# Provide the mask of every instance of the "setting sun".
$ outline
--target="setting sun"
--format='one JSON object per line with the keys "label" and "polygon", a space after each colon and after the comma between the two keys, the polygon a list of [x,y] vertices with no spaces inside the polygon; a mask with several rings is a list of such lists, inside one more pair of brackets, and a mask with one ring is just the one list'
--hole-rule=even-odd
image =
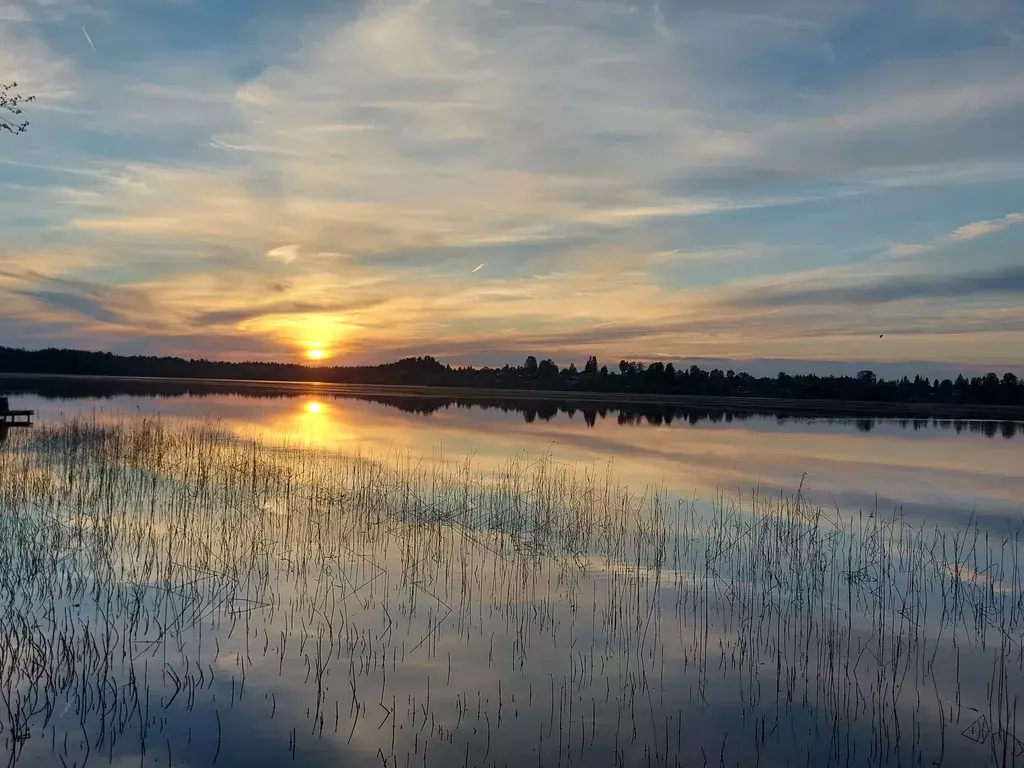
{"label": "setting sun", "polygon": [[322,413],[324,409],[322,403],[316,402],[310,402],[306,404],[305,410],[309,413],[314,414],[318,414]]}
{"label": "setting sun", "polygon": [[305,355],[309,360],[318,361],[326,359],[328,356],[328,352],[325,348],[325,343],[322,341],[310,341],[305,345],[309,348],[305,351]]}

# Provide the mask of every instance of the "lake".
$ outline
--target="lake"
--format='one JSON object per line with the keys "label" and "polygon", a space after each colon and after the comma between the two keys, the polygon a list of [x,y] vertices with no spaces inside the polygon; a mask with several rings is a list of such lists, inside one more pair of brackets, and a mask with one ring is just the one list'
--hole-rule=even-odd
{"label": "lake", "polygon": [[1024,661],[1024,578],[1019,570],[1024,489],[1024,427],[1021,423],[735,412],[631,404],[577,407],[569,403],[474,398],[470,392],[402,398],[384,390],[347,397],[328,386],[0,379],[15,407],[37,410],[35,428],[9,431],[0,454],[2,624],[8,650],[0,654],[6,749],[23,762],[222,765],[725,765],[1015,765],[1024,761],[1015,718]]}
{"label": "lake", "polygon": [[516,455],[537,457],[548,453],[565,462],[602,465],[613,461],[615,474],[633,488],[663,482],[672,493],[706,500],[720,492],[746,494],[759,485],[764,492],[794,491],[801,485],[816,502],[851,510],[891,512],[896,507],[919,519],[955,523],[973,513],[1000,525],[1024,512],[1024,422],[879,418],[838,415],[831,417],[664,408],[633,405],[568,409],[557,403],[481,400],[454,391],[452,398],[344,397],[333,395],[331,387],[302,385],[262,386],[65,380],[0,378],[0,388],[16,394],[16,406],[36,410],[39,422],[76,414],[115,416],[161,414],[197,423],[213,420],[238,434],[259,435],[270,441],[312,444],[334,450],[369,450],[377,453],[406,452],[429,459],[435,453],[470,456],[483,467],[493,467]]}

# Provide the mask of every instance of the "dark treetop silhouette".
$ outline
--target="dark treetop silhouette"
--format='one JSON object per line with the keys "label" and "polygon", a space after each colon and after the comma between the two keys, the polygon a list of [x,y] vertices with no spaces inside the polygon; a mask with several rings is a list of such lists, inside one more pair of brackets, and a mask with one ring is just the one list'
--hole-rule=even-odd
{"label": "dark treetop silhouette", "polygon": [[110,353],[55,349],[33,351],[0,347],[0,372],[40,374],[281,381],[371,385],[402,385],[640,395],[654,395],[856,401],[899,404],[943,404],[999,406],[1024,406],[1024,383],[1012,373],[934,380],[920,376],[883,380],[867,369],[854,376],[791,375],[781,372],[775,377],[757,377],[741,372],[702,369],[696,366],[677,370],[673,364],[621,361],[611,370],[591,355],[581,371],[572,364],[562,369],[552,361],[529,356],[522,365],[497,367],[451,367],[429,356],[410,358],[376,366],[316,367],[285,363],[216,361],[170,357],[121,356]]}
{"label": "dark treetop silhouette", "polygon": [[[26,131],[29,125],[28,121],[18,119],[23,113],[22,104],[34,101],[35,96],[25,96],[17,91],[17,83],[0,83],[0,133],[18,134]],[[7,115],[13,116],[13,119]]]}

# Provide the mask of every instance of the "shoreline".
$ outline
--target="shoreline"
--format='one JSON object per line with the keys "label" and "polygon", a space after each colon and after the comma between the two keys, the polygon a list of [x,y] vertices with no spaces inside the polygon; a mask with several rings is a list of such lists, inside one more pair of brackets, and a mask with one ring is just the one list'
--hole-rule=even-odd
{"label": "shoreline", "polygon": [[296,394],[330,394],[342,396],[369,396],[458,400],[493,400],[547,402],[579,407],[582,411],[586,406],[646,406],[707,408],[728,411],[786,412],[794,415],[896,418],[922,418],[1024,421],[1024,406],[831,400],[827,399],[774,398],[669,394],[622,393],[552,390],[479,388],[473,387],[382,384],[353,384],[307,381],[292,381],[87,375],[75,374],[41,374],[0,372],[0,379],[111,382],[123,382],[159,384],[200,385],[211,388],[292,391]]}

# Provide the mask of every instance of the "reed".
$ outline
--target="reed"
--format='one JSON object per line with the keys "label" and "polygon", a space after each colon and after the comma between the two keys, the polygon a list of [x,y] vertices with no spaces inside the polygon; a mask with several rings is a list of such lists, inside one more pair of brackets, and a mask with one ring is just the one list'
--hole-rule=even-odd
{"label": "reed", "polygon": [[1015,765],[1024,761],[1024,746],[1014,734],[1024,661],[1020,527],[994,531],[972,517],[953,530],[913,521],[896,512],[827,510],[809,504],[802,489],[792,495],[717,495],[705,504],[673,498],[658,484],[635,492],[618,483],[612,467],[564,464],[549,455],[512,457],[499,470],[483,471],[470,456],[338,453],[299,444],[281,446],[226,433],[216,425],[140,417],[121,420],[70,419],[12,437],[0,452],[0,731],[10,764],[35,759],[69,765],[121,761],[240,765],[267,763],[402,765]]}

